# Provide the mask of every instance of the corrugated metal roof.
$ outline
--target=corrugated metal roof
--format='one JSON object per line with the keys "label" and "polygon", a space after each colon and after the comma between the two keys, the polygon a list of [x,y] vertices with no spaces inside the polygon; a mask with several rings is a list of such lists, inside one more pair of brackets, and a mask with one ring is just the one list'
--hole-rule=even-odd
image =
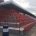
{"label": "corrugated metal roof", "polygon": [[14,8],[19,11],[21,11],[21,12],[29,15],[35,17],[34,15],[24,9],[12,2],[13,3],[10,2],[6,3],[2,2],[4,3],[0,5],[0,8],[10,8],[10,9]]}

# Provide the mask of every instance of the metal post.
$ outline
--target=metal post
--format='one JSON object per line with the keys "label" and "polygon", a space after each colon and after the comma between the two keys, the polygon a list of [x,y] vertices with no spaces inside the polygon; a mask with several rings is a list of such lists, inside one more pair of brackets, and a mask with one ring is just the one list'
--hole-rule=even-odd
{"label": "metal post", "polygon": [[7,25],[4,25],[3,28],[3,36],[9,36],[9,30]]}

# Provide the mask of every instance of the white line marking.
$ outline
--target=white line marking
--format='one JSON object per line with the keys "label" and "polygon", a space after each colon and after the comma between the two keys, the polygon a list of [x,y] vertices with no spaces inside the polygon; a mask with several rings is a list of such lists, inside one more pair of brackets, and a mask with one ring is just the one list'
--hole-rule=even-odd
{"label": "white line marking", "polygon": [[[14,30],[16,30],[20,31],[18,30],[22,31],[25,29],[21,27],[20,28],[10,27],[7,29]],[[3,28],[3,26],[0,26],[0,28],[4,29]]]}
{"label": "white line marking", "polygon": [[0,22],[2,24],[8,24],[6,23],[11,24],[21,24],[18,22],[14,23],[16,22]]}
{"label": "white line marking", "polygon": [[22,26],[22,28],[26,27],[34,23],[33,21],[32,23],[30,23],[26,25]]}
{"label": "white line marking", "polygon": [[9,29],[14,30],[18,30],[23,31],[25,29],[21,27],[19,28],[9,27]]}

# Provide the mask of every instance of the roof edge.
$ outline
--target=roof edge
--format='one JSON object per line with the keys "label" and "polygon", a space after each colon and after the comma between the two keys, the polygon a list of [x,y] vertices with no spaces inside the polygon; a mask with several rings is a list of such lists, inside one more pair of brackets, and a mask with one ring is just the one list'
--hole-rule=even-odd
{"label": "roof edge", "polygon": [[16,10],[29,15],[36,18],[36,16],[35,16],[22,8],[12,3],[9,4],[1,5],[0,8],[8,8],[8,9],[12,8],[10,9],[15,8]]}

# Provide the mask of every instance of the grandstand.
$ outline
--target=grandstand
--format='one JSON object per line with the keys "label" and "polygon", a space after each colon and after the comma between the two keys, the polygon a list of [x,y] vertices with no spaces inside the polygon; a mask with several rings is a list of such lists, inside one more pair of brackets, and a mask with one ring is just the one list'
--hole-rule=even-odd
{"label": "grandstand", "polygon": [[[35,16],[34,16],[30,13],[27,11],[19,8],[13,5],[13,7],[10,3],[7,7],[7,5],[2,5],[2,8],[0,5],[0,26],[1,26],[8,25],[10,30],[13,31],[17,31],[15,32],[19,31],[24,32],[28,32],[34,25],[35,23],[36,25],[36,21]],[[6,7],[5,8],[5,6],[6,6]],[[9,7],[8,8],[8,6],[9,6]],[[23,15],[22,16],[22,14],[23,14]],[[2,27],[0,27],[0,28],[1,28]]]}

